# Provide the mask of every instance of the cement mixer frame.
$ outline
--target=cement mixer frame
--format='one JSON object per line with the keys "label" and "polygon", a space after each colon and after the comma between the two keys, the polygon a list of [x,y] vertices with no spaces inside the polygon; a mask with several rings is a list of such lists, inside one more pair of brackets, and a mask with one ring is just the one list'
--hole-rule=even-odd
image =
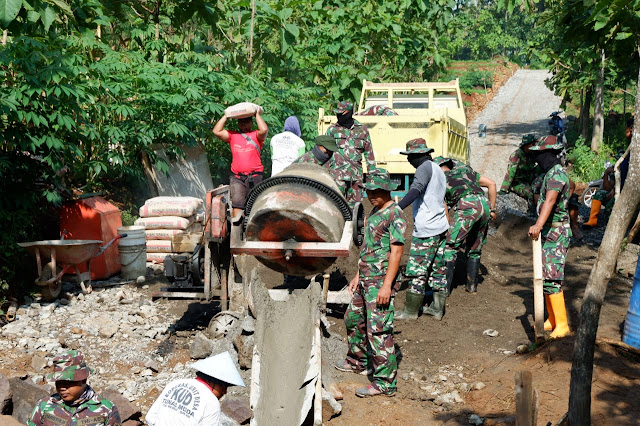
{"label": "cement mixer frame", "polygon": [[[231,201],[229,185],[225,185],[210,191],[206,194],[206,220],[204,234],[205,249],[204,266],[204,297],[207,301],[213,297],[219,297],[222,310],[230,309],[229,303],[237,309],[246,304],[248,271],[241,271],[245,283],[238,283],[235,277],[232,255],[245,255],[265,257],[283,257],[288,261],[292,258],[327,258],[348,257],[353,243],[358,245],[362,244],[364,211],[362,206],[358,203],[350,215],[351,220],[345,220],[340,241],[336,242],[254,241],[246,241],[244,233],[244,216],[231,221]],[[329,291],[325,297],[326,304],[348,304],[351,298],[346,288],[340,291]],[[285,289],[272,289],[268,291],[274,300],[286,300],[289,296],[289,291]],[[235,289],[229,286],[238,285]],[[244,265],[247,262],[238,262]]]}

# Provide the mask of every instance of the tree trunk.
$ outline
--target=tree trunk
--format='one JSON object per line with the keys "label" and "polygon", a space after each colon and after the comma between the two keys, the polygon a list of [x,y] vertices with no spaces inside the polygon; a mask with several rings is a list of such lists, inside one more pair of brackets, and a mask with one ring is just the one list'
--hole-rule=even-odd
{"label": "tree trunk", "polygon": [[596,94],[594,114],[593,131],[591,143],[591,150],[598,152],[603,139],[604,125],[604,115],[603,106],[604,102],[605,66],[605,54],[604,49],[601,49],[601,65],[599,73],[599,80],[596,89]]}
{"label": "tree trunk", "polygon": [[[620,248],[627,229],[640,202],[640,120],[635,120],[631,143],[630,162],[629,172],[620,196],[616,201],[601,244],[596,262],[590,274],[585,293],[580,314],[580,320],[575,343],[572,366],[569,401],[569,425],[578,426],[591,424],[590,416],[594,350],[600,312],[606,292],[608,282],[613,274]],[[640,69],[638,79],[638,93],[636,97],[635,110],[636,117],[640,117]]]}
{"label": "tree trunk", "polygon": [[593,90],[589,86],[585,91],[584,101],[582,104],[580,113],[581,135],[586,143],[588,139],[589,135],[590,110]]}

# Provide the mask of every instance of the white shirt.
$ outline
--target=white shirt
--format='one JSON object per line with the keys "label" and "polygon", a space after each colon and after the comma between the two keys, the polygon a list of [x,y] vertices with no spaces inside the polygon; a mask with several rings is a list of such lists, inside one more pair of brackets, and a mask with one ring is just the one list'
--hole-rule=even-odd
{"label": "white shirt", "polygon": [[183,379],[170,382],[153,404],[146,416],[146,423],[151,426],[183,426],[208,425],[218,426],[220,422],[220,403],[209,387],[195,379]]}
{"label": "white shirt", "polygon": [[272,169],[271,176],[275,175],[283,170],[287,167],[301,155],[304,154],[305,144],[303,140],[292,132],[287,131],[273,136],[270,142],[272,153]]}

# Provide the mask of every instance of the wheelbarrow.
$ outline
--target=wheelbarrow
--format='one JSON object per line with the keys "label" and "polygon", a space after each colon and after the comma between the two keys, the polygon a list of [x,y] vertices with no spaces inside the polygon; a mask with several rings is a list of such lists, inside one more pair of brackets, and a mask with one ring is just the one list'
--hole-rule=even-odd
{"label": "wheelbarrow", "polygon": [[[36,285],[42,287],[42,297],[47,300],[55,300],[60,294],[62,287],[61,277],[65,274],[74,269],[83,293],[87,294],[92,292],[91,281],[91,261],[102,254],[117,240],[128,235],[124,234],[115,237],[104,246],[99,246],[104,242],[99,240],[49,240],[20,243],[18,245],[35,255],[38,269],[38,277],[35,281]],[[88,272],[80,273],[78,266],[86,262]],[[43,260],[50,259],[43,267]]]}

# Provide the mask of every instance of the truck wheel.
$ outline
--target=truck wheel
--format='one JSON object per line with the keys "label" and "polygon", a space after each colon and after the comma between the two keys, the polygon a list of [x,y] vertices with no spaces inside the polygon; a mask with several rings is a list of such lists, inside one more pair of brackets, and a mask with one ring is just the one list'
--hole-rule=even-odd
{"label": "truck wheel", "polygon": [[588,187],[583,193],[581,198],[584,205],[589,208],[591,207],[593,196],[597,193],[598,189],[597,187]]}

